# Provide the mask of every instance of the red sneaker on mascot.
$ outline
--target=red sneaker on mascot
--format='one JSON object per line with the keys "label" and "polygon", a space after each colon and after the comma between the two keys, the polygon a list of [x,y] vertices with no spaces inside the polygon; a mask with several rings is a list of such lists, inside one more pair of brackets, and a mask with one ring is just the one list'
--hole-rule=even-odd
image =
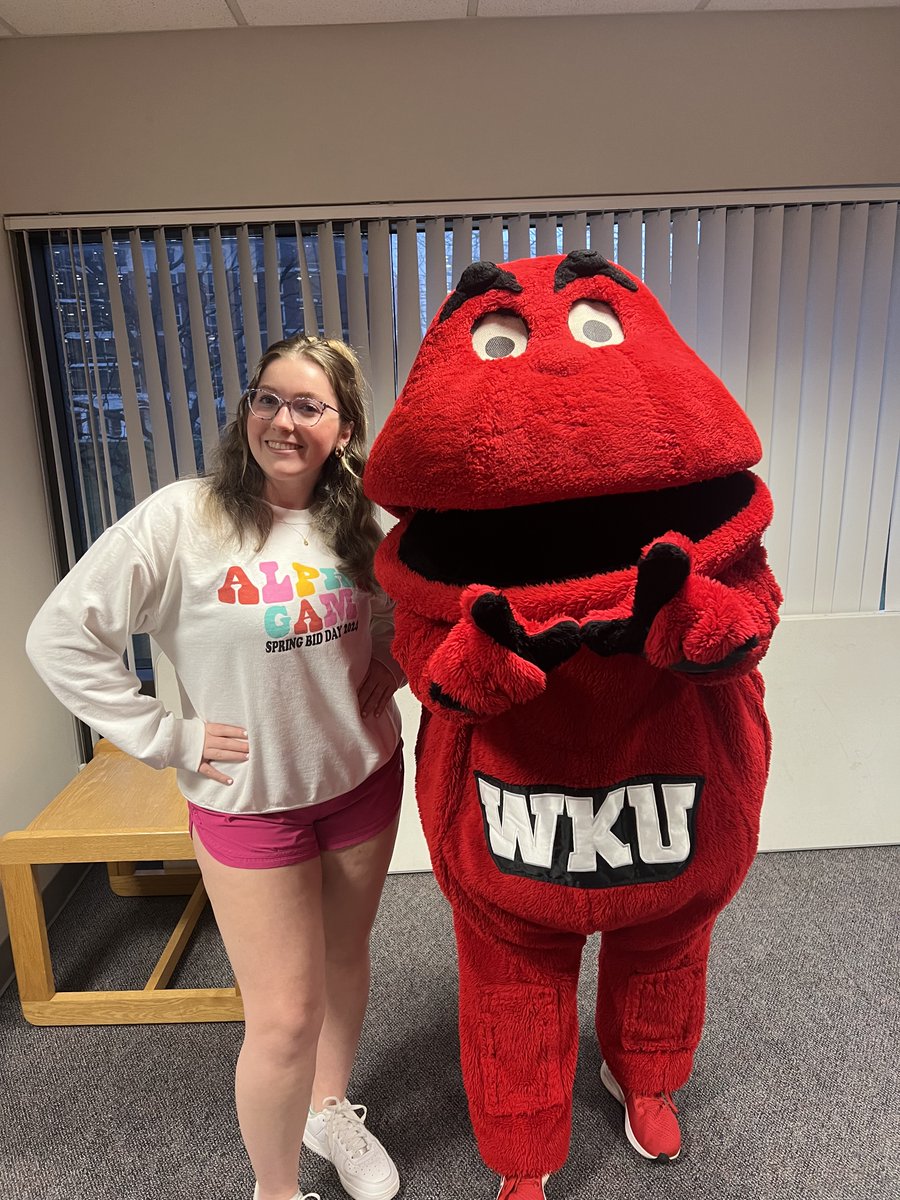
{"label": "red sneaker on mascot", "polygon": [[772,514],[770,493],[750,468],[762,455],[757,435],[733,397],[681,339],[646,286],[593,250],[469,267],[431,325],[394,409],[373,448],[365,476],[368,495],[400,519],[378,551],[380,584],[396,601],[395,653],[424,709],[417,750],[417,797],[437,879],[453,908],[459,956],[459,1013],[463,1075],[478,1146],[486,1164],[502,1176],[502,1197],[542,1198],[544,1178],[567,1159],[578,1040],[576,986],[585,937],[601,930],[596,1018],[604,1084],[623,1106],[628,1140],[646,1158],[675,1158],[681,1142],[671,1093],[687,1081],[702,1030],[710,937],[716,917],[738,889],[754,857],[770,747],[758,664],[769,644],[781,598],[760,540]]}

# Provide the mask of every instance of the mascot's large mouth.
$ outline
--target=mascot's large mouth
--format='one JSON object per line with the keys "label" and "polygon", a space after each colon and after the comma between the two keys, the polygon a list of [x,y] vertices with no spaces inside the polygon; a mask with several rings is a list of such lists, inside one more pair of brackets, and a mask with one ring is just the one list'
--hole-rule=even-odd
{"label": "mascot's large mouth", "polygon": [[505,509],[416,511],[399,543],[399,558],[407,567],[429,580],[461,586],[476,583],[502,588],[566,581],[607,573],[636,565],[644,546],[670,531],[677,531],[697,542],[727,522],[749,503],[756,486],[755,477],[746,471],[724,477],[653,491],[574,499]]}

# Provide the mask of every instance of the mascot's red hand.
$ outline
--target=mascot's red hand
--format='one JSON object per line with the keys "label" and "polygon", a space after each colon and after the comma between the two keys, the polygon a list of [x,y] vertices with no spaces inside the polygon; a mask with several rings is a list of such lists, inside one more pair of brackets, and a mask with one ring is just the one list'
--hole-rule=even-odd
{"label": "mascot's red hand", "polygon": [[688,675],[726,677],[748,670],[760,659],[775,619],[767,620],[751,591],[691,572],[691,544],[687,538],[671,532],[650,545],[639,562],[632,615],[626,619],[587,622],[582,629],[582,640],[594,651],[604,656],[621,653],[642,654],[652,665]]}
{"label": "mascot's red hand", "polygon": [[756,546],[717,578],[691,573],[677,596],[660,611],[649,632],[644,647],[645,658],[655,666],[695,677],[699,681],[717,682],[751,671],[765,654],[777,621],[781,594],[768,566],[764,547]]}
{"label": "mascot's red hand", "polygon": [[434,708],[467,720],[491,717],[535,698],[545,689],[548,672],[576,653],[579,647],[579,630],[575,621],[562,621],[529,633],[515,615],[506,596],[481,585],[470,585],[461,594],[462,616],[429,660],[429,698]]}
{"label": "mascot's red hand", "polygon": [[660,539],[650,546],[639,562],[631,616],[589,620],[581,628],[582,642],[597,654],[606,657],[623,653],[641,654],[654,621],[661,609],[675,597],[684,584],[690,570],[689,551],[679,541],[686,541],[670,534],[667,539]]}

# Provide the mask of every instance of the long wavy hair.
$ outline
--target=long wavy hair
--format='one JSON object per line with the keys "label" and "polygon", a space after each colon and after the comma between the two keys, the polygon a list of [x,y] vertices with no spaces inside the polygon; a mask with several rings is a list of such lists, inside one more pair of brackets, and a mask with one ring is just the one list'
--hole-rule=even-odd
{"label": "long wavy hair", "polygon": [[262,356],[239,403],[235,419],[226,426],[207,477],[207,506],[211,517],[235,537],[241,546],[250,540],[258,552],[270,535],[275,515],[263,496],[267,479],[250,451],[247,433],[249,409],[248,395],[257,385],[267,366],[278,358],[306,358],[319,366],[328,379],[338,401],[343,429],[352,422],[352,433],[341,458],[331,454],[324,464],[314,490],[309,511],[317,531],[335,555],[340,569],[364,590],[374,590],[373,557],[383,535],[375,517],[374,505],[362,492],[362,475],[367,455],[366,387],[356,355],[342,341],[301,334],[271,344]]}

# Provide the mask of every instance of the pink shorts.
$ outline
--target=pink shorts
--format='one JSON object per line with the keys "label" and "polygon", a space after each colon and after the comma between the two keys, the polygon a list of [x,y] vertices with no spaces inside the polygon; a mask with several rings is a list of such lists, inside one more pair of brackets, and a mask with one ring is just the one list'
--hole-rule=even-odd
{"label": "pink shorts", "polygon": [[354,789],[328,801],[296,809],[266,813],[236,814],[217,812],[188,803],[190,832],[195,829],[204,847],[219,863],[236,868],[257,869],[294,865],[318,856],[322,851],[341,850],[370,840],[389,826],[399,811],[402,797],[404,768],[401,743],[390,760]]}

